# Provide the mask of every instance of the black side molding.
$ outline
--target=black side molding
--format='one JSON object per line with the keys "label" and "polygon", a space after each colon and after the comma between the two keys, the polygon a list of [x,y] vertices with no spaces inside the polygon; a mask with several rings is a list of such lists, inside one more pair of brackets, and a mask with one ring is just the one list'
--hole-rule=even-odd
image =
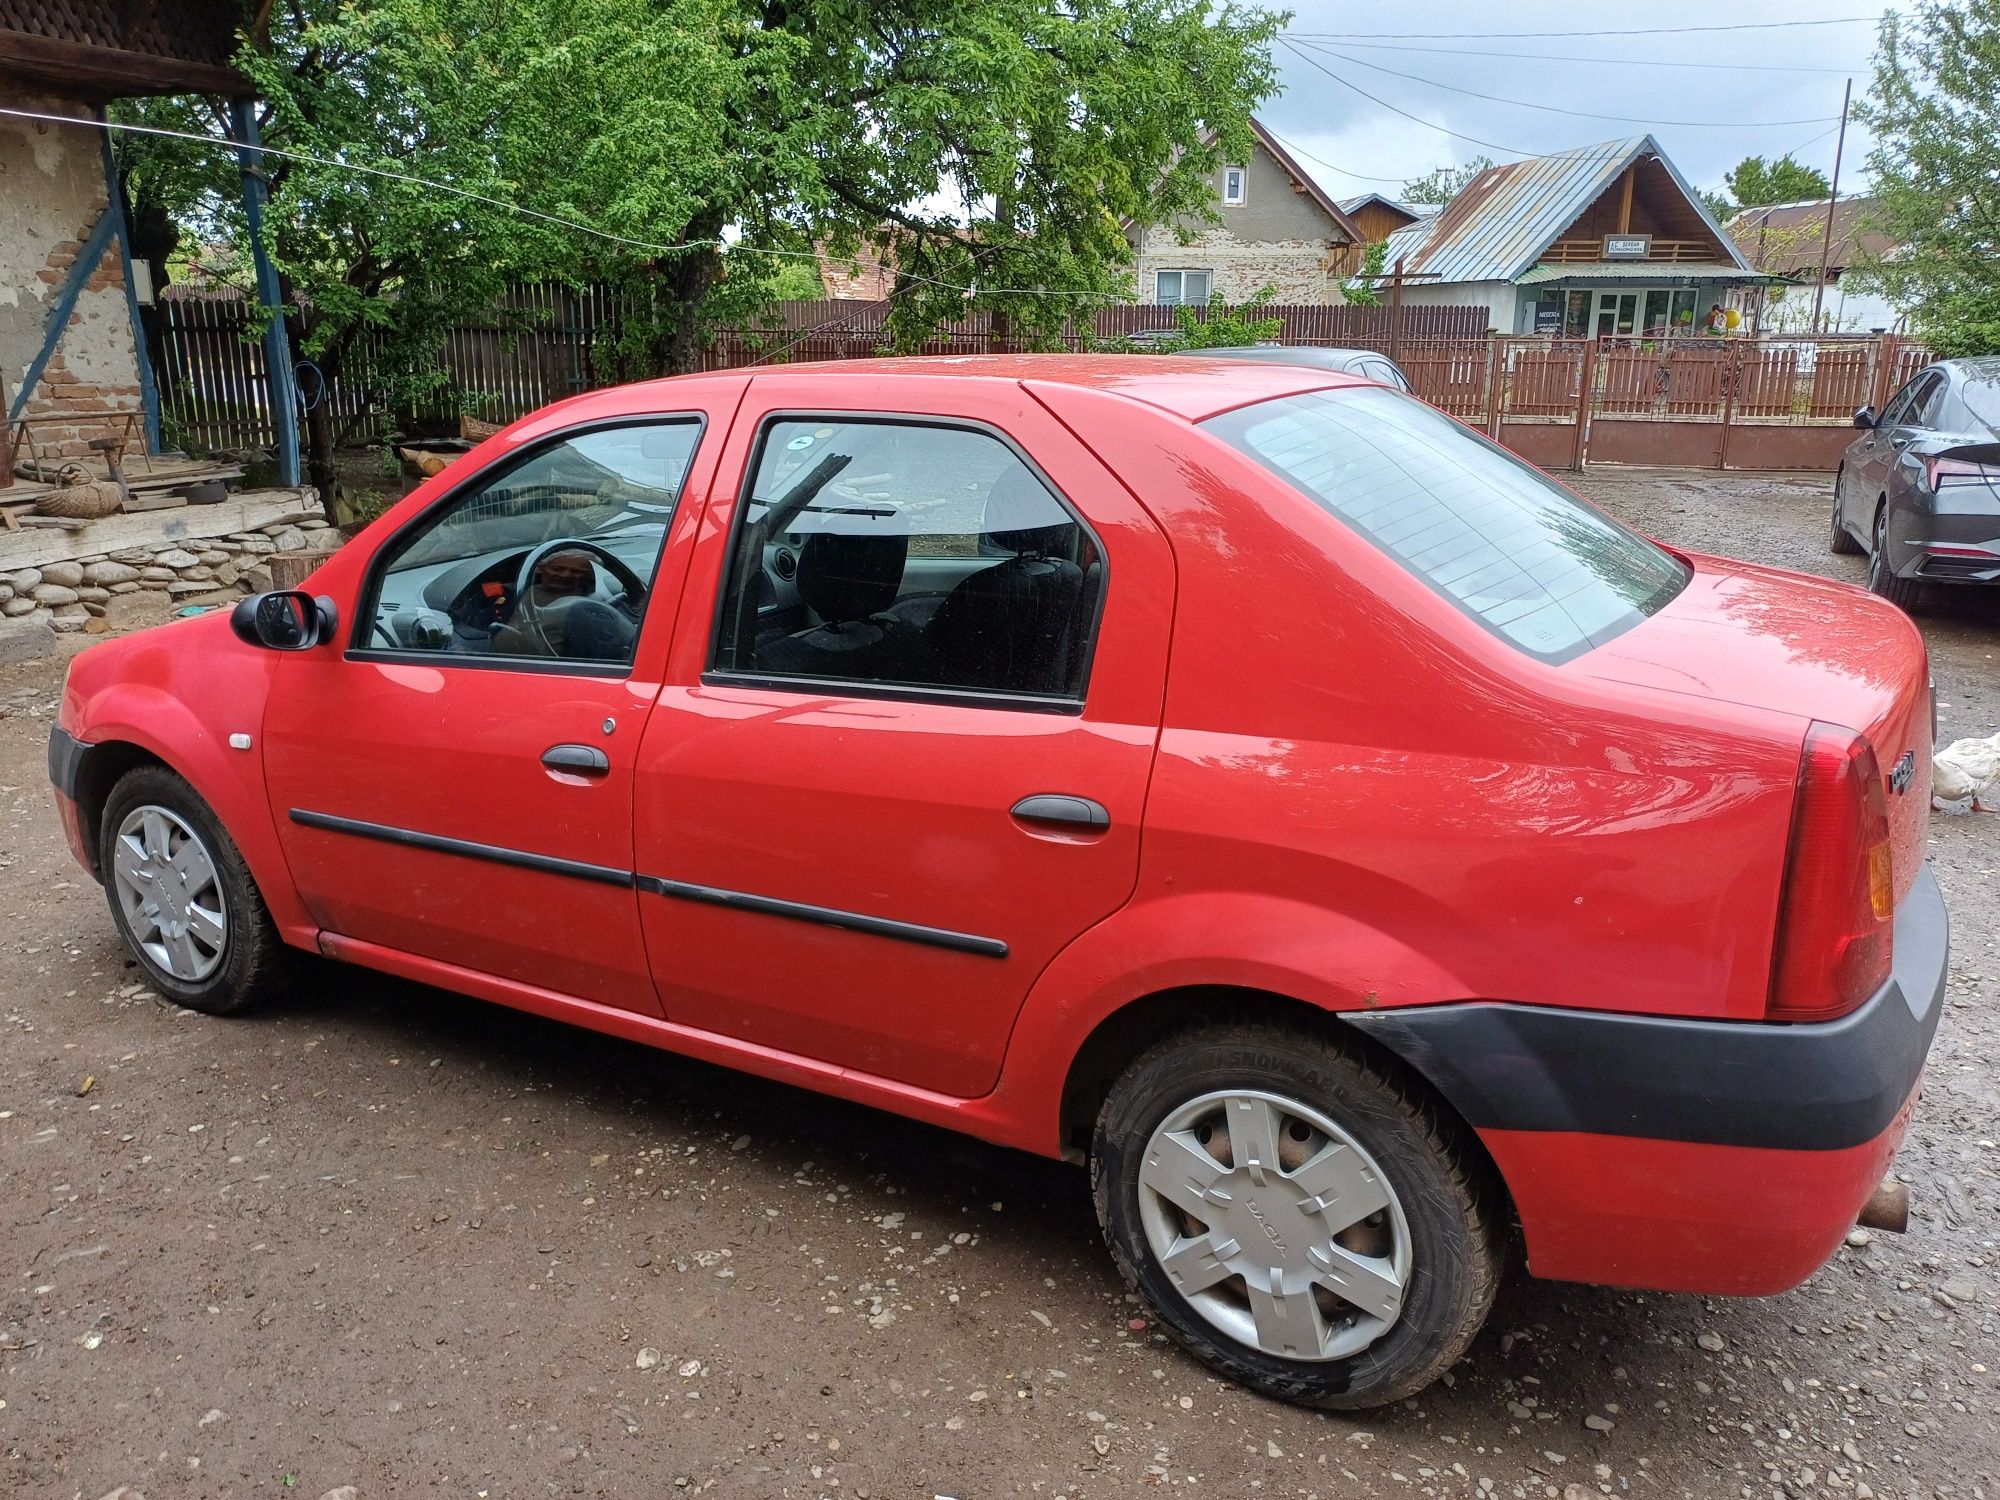
{"label": "black side molding", "polygon": [[632,871],[418,831],[295,808],[289,810],[289,820],[300,825],[410,847],[450,854],[630,889],[636,881]]}
{"label": "black side molding", "polygon": [[637,879],[640,890],[656,895],[797,920],[929,946],[995,958],[1005,958],[1010,950],[1003,940],[889,919],[641,874]]}
{"label": "black side molding", "polygon": [[652,876],[615,868],[293,807],[287,815],[295,824],[398,845],[453,855],[641,891],[660,896],[737,909],[986,957],[1005,958],[1010,950],[1003,940],[940,928]]}
{"label": "black side molding", "polygon": [[92,746],[75,738],[59,726],[53,726],[50,732],[47,756],[48,772],[52,784],[64,797],[75,801],[83,759]]}
{"label": "black side molding", "polygon": [[1342,1018],[1403,1057],[1477,1129],[1577,1132],[1719,1145],[1798,1150],[1840,1150],[1874,1140],[1894,1121],[1921,1075],[1940,1016],[1948,961],[1948,917],[1934,875],[1926,865],[1895,914],[1893,975],[1861,1008],[1835,1021],[1791,1024],[1638,1016],[1503,1003],[1461,1003],[1343,1014]]}

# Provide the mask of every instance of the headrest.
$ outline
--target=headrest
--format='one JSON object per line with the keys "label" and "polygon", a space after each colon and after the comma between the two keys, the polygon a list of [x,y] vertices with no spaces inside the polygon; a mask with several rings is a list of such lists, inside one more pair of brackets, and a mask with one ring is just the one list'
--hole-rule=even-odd
{"label": "headrest", "polygon": [[815,533],[802,545],[795,582],[806,605],[825,622],[835,624],[864,620],[889,608],[896,600],[907,559],[908,539],[905,535],[865,535]]}
{"label": "headrest", "polygon": [[1033,473],[1024,466],[1013,463],[997,478],[988,495],[985,513],[985,534],[1000,548],[1024,555],[1067,554],[1073,523]]}

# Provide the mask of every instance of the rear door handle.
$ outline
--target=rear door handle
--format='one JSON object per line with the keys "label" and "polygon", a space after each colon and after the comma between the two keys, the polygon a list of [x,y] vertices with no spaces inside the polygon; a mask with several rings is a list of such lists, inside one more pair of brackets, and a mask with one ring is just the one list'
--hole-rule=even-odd
{"label": "rear door handle", "polygon": [[1026,823],[1091,832],[1101,832],[1109,829],[1110,821],[1107,809],[1095,800],[1067,794],[1035,794],[1022,799],[1012,807],[1011,812],[1016,819]]}
{"label": "rear door handle", "polygon": [[609,773],[610,766],[608,757],[600,748],[579,744],[558,744],[548,748],[540,757],[542,765],[550,771],[586,776],[601,776]]}

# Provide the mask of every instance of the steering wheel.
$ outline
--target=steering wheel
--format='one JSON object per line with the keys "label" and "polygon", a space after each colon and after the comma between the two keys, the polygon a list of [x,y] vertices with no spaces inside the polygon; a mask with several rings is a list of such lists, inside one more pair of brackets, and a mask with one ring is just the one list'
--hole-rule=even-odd
{"label": "steering wheel", "polygon": [[603,564],[624,591],[622,601],[616,606],[636,623],[647,591],[645,583],[630,566],[599,544],[578,538],[555,538],[532,548],[525,556],[516,577],[512,593],[514,600],[514,623],[540,644],[544,654],[552,657],[560,655],[549,639],[533,599],[533,578],[544,559],[560,551],[575,550],[590,554]]}

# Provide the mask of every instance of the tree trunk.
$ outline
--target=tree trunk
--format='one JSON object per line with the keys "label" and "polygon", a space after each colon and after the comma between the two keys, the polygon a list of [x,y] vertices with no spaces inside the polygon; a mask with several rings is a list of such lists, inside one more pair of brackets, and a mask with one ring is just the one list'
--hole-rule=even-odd
{"label": "tree trunk", "polygon": [[[661,375],[699,373],[705,362],[705,343],[699,309],[720,275],[720,256],[711,248],[673,256],[661,263],[658,293],[662,323],[655,340],[655,354]],[[689,240],[713,239],[721,232],[719,217],[712,223],[705,219],[689,225],[683,237]]]}
{"label": "tree trunk", "polygon": [[317,490],[326,519],[337,527],[341,518],[337,511],[339,478],[335,461],[336,435],[331,404],[322,400],[305,413],[308,479]]}

